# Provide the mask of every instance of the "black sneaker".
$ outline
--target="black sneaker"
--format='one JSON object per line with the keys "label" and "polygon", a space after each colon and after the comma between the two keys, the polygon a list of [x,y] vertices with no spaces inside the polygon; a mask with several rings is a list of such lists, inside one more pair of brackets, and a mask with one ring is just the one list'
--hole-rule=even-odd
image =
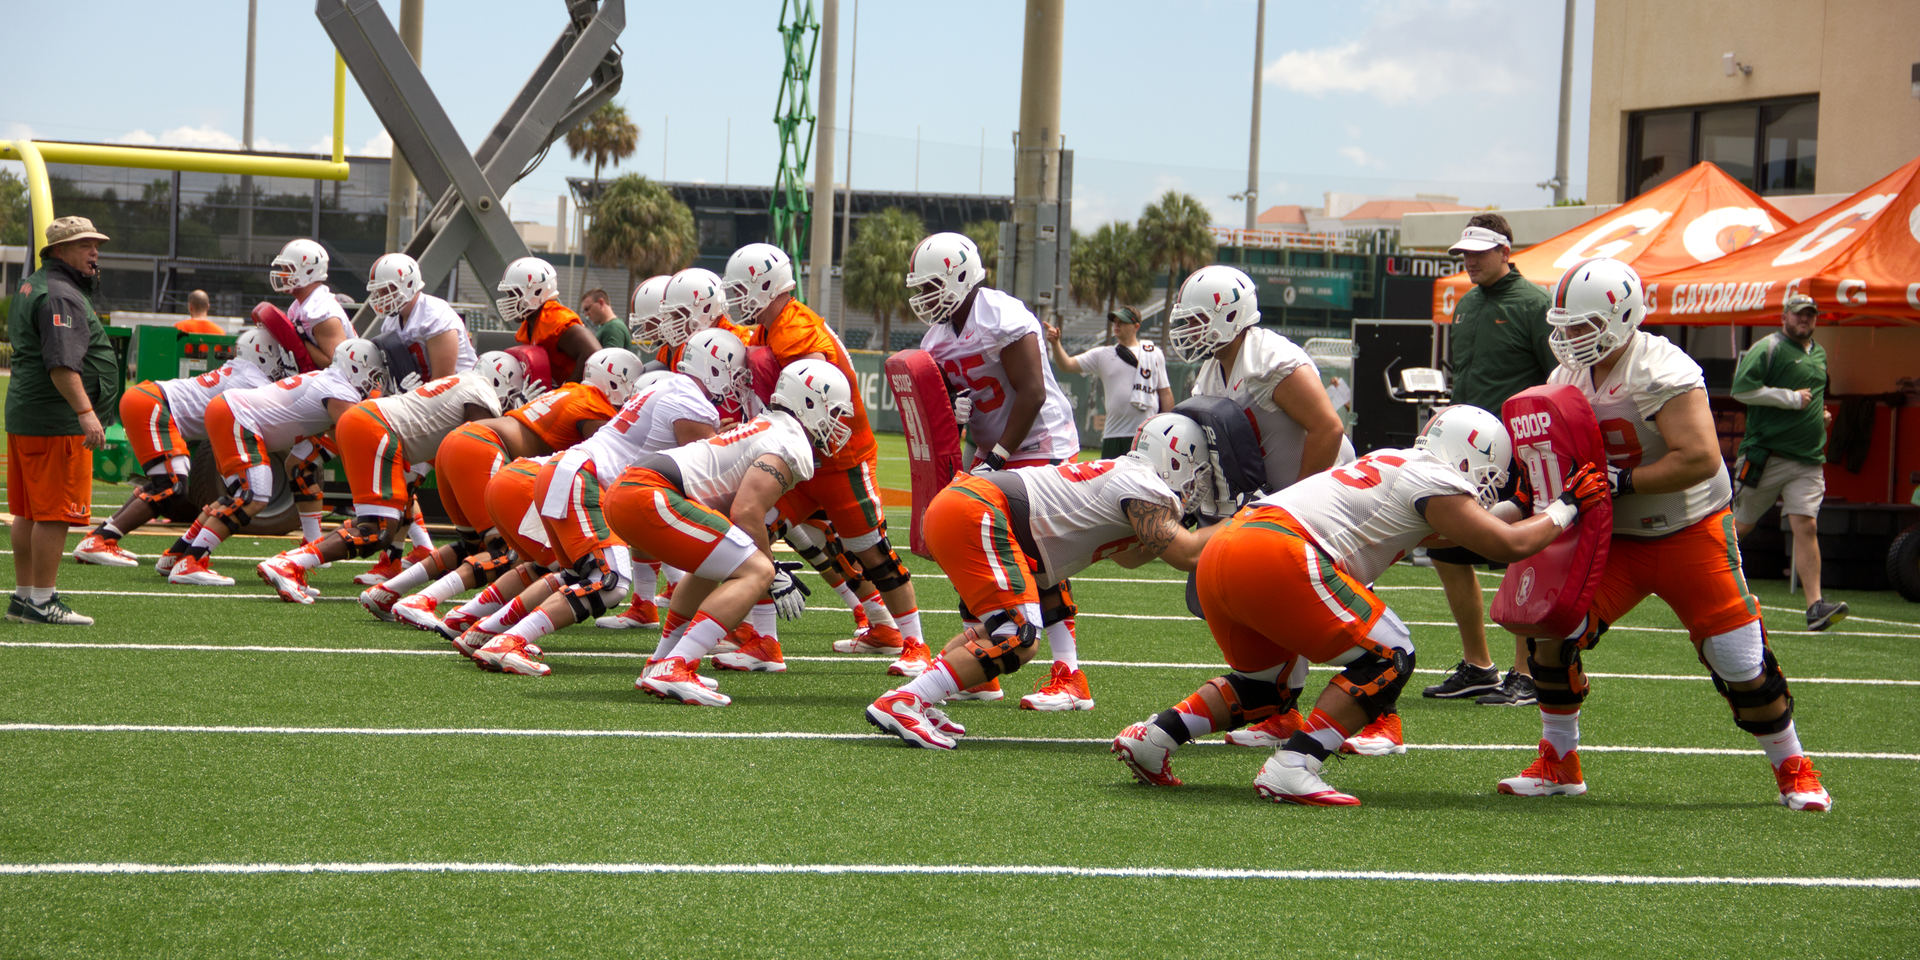
{"label": "black sneaker", "polygon": [[94,620],[71,610],[57,594],[45,603],[37,605],[29,601],[21,603],[23,613],[19,622],[34,624],[90,626],[94,624]]}
{"label": "black sneaker", "polygon": [[1833,625],[1845,621],[1850,610],[1845,602],[1834,603],[1823,600],[1813,602],[1806,610],[1807,630],[1815,632],[1824,631]]}
{"label": "black sneaker", "polygon": [[1476,698],[1476,703],[1481,705],[1510,706],[1522,706],[1535,704],[1537,700],[1537,689],[1531,676],[1519,674],[1516,670],[1510,670],[1506,675],[1500,689]]}
{"label": "black sneaker", "polygon": [[29,622],[26,618],[26,604],[18,595],[12,595],[5,616],[5,620],[13,622]]}
{"label": "black sneaker", "polygon": [[1462,660],[1453,668],[1453,672],[1441,683],[1423,688],[1422,697],[1446,699],[1462,698],[1497,689],[1500,685],[1500,675],[1497,668],[1476,666]]}

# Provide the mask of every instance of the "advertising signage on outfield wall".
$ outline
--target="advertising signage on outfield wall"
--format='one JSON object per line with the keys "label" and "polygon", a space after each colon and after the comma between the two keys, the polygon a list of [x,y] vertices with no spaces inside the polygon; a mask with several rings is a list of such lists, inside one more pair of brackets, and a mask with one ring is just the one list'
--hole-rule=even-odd
{"label": "advertising signage on outfield wall", "polygon": [[1344,311],[1352,310],[1353,273],[1347,270],[1327,269],[1298,266],[1259,264],[1246,264],[1238,266],[1252,278],[1259,288],[1259,305],[1264,308],[1275,307],[1326,309]]}

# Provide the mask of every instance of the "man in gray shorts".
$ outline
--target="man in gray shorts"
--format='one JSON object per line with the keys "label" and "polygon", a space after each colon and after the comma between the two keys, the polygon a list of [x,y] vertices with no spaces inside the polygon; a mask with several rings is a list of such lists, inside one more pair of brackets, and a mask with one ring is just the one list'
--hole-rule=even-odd
{"label": "man in gray shorts", "polygon": [[1780,500],[1793,536],[1793,560],[1808,603],[1806,614],[1808,630],[1821,631],[1847,618],[1847,604],[1822,600],[1821,565],[1816,519],[1824,494],[1824,466],[1829,416],[1824,407],[1827,385],[1826,352],[1812,340],[1818,312],[1815,302],[1804,294],[1792,294],[1783,305],[1782,330],[1755,343],[1742,358],[1734,375],[1732,397],[1748,405],[1745,435],[1734,470],[1735,494],[1733,506],[1739,537],[1746,537],[1776,500]]}

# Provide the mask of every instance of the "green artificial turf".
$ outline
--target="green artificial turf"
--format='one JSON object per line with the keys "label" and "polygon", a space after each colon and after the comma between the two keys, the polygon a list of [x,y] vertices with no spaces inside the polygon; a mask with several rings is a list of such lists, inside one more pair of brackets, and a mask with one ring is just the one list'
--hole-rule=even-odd
{"label": "green artificial turf", "polygon": [[[1753,751],[1755,741],[1733,725],[1671,613],[1652,600],[1624,619],[1586,659],[1594,674],[1676,675],[1682,680],[1598,676],[1582,719],[1587,797],[1520,800],[1492,789],[1531,760],[1538,712],[1419,698],[1459,654],[1444,601],[1428,571],[1401,565],[1382,578],[1382,597],[1413,625],[1421,670],[1401,704],[1410,752],[1329,764],[1328,780],[1365,801],[1359,808],[1277,807],[1249,786],[1265,753],[1202,742],[1175,757],[1185,787],[1135,785],[1106,748],[1121,727],[1175,703],[1220,669],[1204,624],[1184,615],[1178,574],[1158,564],[1131,573],[1103,564],[1077,580],[1080,646],[1098,708],[1068,715],[1018,711],[1014,701],[1044,672],[1036,665],[1007,679],[1007,700],[949,707],[970,732],[954,753],[910,750],[864,723],[863,707],[894,684],[881,659],[831,655],[851,620],[816,577],[808,616],[782,628],[787,674],[715,673],[735,704],[722,710],[666,705],[631,688],[654,633],[570,628],[545,642],[553,674],[540,679],[480,673],[429,634],[374,621],[350,600],[361,564],[341,563],[310,578],[327,599],[309,607],[279,603],[250,568],[286,542],[237,538],[215,557],[236,588],[169,587],[149,570],[64,566],[60,582],[72,606],[100,620],[91,630],[0,625],[0,642],[101,645],[0,647],[0,724],[347,729],[358,733],[0,730],[0,864],[550,864],[1023,866],[1669,877],[1920,877],[1917,686],[1812,682],[1833,679],[1919,680],[1920,611],[1890,593],[1836,591],[1857,617],[1829,634],[1808,635],[1783,581],[1755,581],[1778,655],[1793,679],[1801,734],[1837,801],[1825,816],[1785,811],[1762,756],[1604,752],[1606,745]],[[1311,957],[1863,957],[1911,955],[1920,938],[1916,890],[980,874],[499,874],[409,872],[372,874],[0,875],[0,956],[1124,956],[1185,956],[1201,951]],[[928,561],[911,560],[930,636],[956,631],[955,594]],[[604,736],[501,736],[505,730],[599,732]],[[129,537],[136,553],[156,554],[164,538]],[[1504,668],[1512,651],[1496,629],[1495,656]],[[1898,754],[1896,759],[1821,756],[1837,752]]]}

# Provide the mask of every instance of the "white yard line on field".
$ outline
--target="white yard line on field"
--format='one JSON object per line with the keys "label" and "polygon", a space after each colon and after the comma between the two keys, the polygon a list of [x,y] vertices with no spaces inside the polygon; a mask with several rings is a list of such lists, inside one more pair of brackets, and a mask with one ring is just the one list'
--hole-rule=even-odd
{"label": "white yard line on field", "polygon": [[[337,648],[298,646],[66,642],[43,641],[0,641],[0,648],[63,649],[186,652],[242,652],[450,657],[461,655],[450,649],[384,648]],[[1227,670],[1225,663],[1082,660],[1082,666],[1121,668]],[[1920,686],[1920,680],[1795,677],[1792,683],[1873,686]],[[880,656],[837,655],[833,656],[791,655],[782,658],[788,662],[843,663],[890,663],[892,658]],[[634,652],[546,650],[548,658],[604,658],[645,660],[650,654]],[[1708,676],[1588,672],[1586,676],[1598,678],[1667,681],[1708,682]],[[1452,674],[1452,670],[1416,669],[1414,673],[1441,676]],[[1052,660],[1037,657],[1031,664],[1045,669],[1051,666]],[[1313,666],[1312,672],[1335,672],[1328,666]]]}
{"label": "white yard line on field", "polygon": [[1640,886],[1768,886],[1902,889],[1920,888],[1920,878],[1881,877],[1580,875],[1576,874],[1444,873],[1409,871],[1283,870],[1227,868],[1184,868],[963,864],[732,864],[632,863],[337,862],[329,863],[198,863],[194,864],[86,863],[0,864],[0,875],[309,874],[467,873],[504,874],[588,874],[793,875],[1058,876],[1082,878],[1232,880],[1325,880],[1418,882],[1423,883],[1580,884]]}
{"label": "white yard line on field", "polygon": [[[893,734],[784,731],[705,731],[460,728],[298,727],[217,725],[64,724],[0,723],[0,733],[147,733],[192,734],[400,736],[480,736],[569,738],[782,740],[898,740]],[[1581,751],[1699,756],[1764,757],[1764,751],[1720,748],[1601,746],[1581,744]],[[1408,744],[1409,750],[1479,751],[1537,751],[1537,744]],[[1111,738],[969,737],[966,742],[999,743],[1085,744],[1109,745]],[[1890,760],[1920,762],[1920,754],[1820,751],[1806,754],[1818,758]],[[1225,746],[1221,740],[1194,740],[1193,744]]]}
{"label": "white yard line on field", "polygon": [[[1855,621],[1908,627],[1920,629],[1920,624],[1901,621],[1867,617],[1849,614],[1845,619],[1849,621]],[[1774,606],[1762,604],[1760,609],[1788,613],[1805,613],[1802,609]]]}

